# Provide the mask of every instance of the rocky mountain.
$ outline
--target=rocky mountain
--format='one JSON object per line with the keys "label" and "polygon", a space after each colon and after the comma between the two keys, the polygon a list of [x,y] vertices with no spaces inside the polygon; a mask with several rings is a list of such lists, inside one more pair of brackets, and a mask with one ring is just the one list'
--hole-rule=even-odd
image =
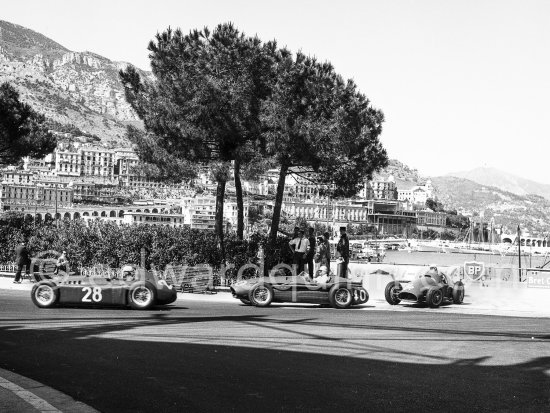
{"label": "rocky mountain", "polygon": [[457,172],[446,174],[449,176],[464,178],[482,185],[492,186],[514,194],[521,195],[536,194],[550,200],[550,185],[540,183],[517,176],[495,168],[481,167],[469,171]]}
{"label": "rocky mountain", "polygon": [[[49,118],[63,124],[72,124],[81,130],[99,136],[106,145],[119,145],[125,143],[125,124],[130,123],[139,124],[137,116],[125,100],[122,86],[118,79],[118,71],[128,65],[123,62],[114,62],[91,52],[73,52],[45,36],[24,27],[0,20],[0,82],[8,81],[17,87],[21,95],[21,99]],[[142,72],[142,76],[149,76],[147,72]]]}
{"label": "rocky mountain", "polygon": [[[454,210],[466,216],[476,216],[483,215],[485,222],[494,217],[495,225],[507,233],[515,233],[518,223],[526,234],[543,235],[550,233],[550,201],[540,195],[526,194],[519,194],[502,189],[496,185],[484,184],[468,179],[451,176],[429,177],[432,182],[435,198],[442,204],[444,209],[448,211]],[[397,188],[403,187],[407,188],[415,184],[424,184],[428,178],[419,175],[417,170],[411,168],[397,160],[392,159],[389,166],[378,174],[377,178],[387,178],[390,174],[394,176]],[[519,182],[527,181],[517,177]]]}
{"label": "rocky mountain", "polygon": [[531,194],[525,195],[518,195],[493,186],[479,184],[470,180],[451,176],[431,177],[437,198],[444,206],[446,210],[456,210],[466,215],[483,215],[486,221],[493,218],[497,226],[502,226],[505,232],[513,233],[519,224],[525,232],[535,235],[542,235],[550,233],[550,201],[541,196]]}

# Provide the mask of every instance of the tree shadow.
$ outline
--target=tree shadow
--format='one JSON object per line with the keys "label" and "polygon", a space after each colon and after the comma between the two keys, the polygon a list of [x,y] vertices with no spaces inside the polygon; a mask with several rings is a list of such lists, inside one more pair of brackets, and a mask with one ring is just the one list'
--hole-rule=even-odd
{"label": "tree shadow", "polygon": [[[286,325],[314,325],[320,328],[343,325],[306,318],[284,320],[270,319],[264,314],[186,317],[167,313],[152,312],[109,320],[100,316],[88,318],[62,317],[11,321],[13,325],[0,327],[0,341],[17,345],[0,346],[0,366],[49,385],[103,412],[190,411],[366,411],[404,410],[413,411],[470,410],[543,411],[550,404],[550,356],[543,355],[526,362],[508,365],[490,365],[486,357],[459,359],[433,358],[431,364],[410,362],[402,352],[387,350],[387,358],[373,359],[346,356],[342,353],[316,354],[279,349],[221,345],[205,336],[195,334],[193,328],[203,331],[208,322],[215,322],[211,335],[223,339],[223,334],[215,331],[215,325],[255,326],[256,339],[261,342],[266,328],[286,334]],[[470,334],[476,340],[490,337],[525,338],[525,334],[467,331],[431,328],[379,326],[371,324],[360,325],[365,330],[387,329],[405,332],[440,332],[457,335]],[[298,341],[310,338],[327,342],[328,338],[321,333],[300,331]],[[155,337],[128,333],[139,327],[148,327]],[[83,321],[80,325],[54,326],[63,321]],[[176,342],[179,335],[196,342]],[[344,328],[357,328],[357,324],[344,324]],[[109,333],[117,333],[117,338],[109,337]]]}

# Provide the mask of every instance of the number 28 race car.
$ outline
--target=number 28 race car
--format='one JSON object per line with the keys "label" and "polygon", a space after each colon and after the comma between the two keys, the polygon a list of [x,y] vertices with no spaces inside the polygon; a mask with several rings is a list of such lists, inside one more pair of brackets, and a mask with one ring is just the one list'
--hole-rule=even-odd
{"label": "number 28 race car", "polygon": [[94,307],[111,306],[129,306],[134,309],[144,310],[156,305],[162,305],[169,304],[175,301],[177,297],[177,293],[174,287],[167,284],[163,279],[157,279],[152,273],[139,269],[131,274],[124,273],[121,277],[110,278],[104,277],[66,276],[53,279],[43,280],[34,285],[31,292],[31,298],[35,305],[41,308],[46,308],[61,305]]}
{"label": "number 28 race car", "polygon": [[462,304],[465,292],[463,283],[458,281],[451,285],[450,281],[446,275],[435,270],[430,269],[427,273],[423,274],[411,281],[392,281],[388,283],[385,289],[385,297],[387,302],[392,305],[398,304],[403,300],[426,304],[433,308],[437,308],[445,301],[451,302],[455,304]]}
{"label": "number 28 race car", "polygon": [[274,275],[269,277],[262,277],[239,281],[230,287],[233,296],[245,304],[261,307],[269,306],[273,302],[289,302],[300,303],[329,304],[335,308],[347,308],[353,305],[360,305],[366,303],[370,297],[360,281],[353,281],[349,279],[333,276],[328,277],[321,281],[311,280],[307,277],[300,275],[296,276]]}

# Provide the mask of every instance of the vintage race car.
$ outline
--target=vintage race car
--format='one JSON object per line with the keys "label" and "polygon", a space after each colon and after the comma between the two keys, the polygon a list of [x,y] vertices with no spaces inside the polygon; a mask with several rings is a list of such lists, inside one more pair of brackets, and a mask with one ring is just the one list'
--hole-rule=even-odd
{"label": "vintage race car", "polygon": [[450,281],[445,274],[434,271],[430,271],[418,277],[411,281],[392,281],[388,283],[385,289],[385,297],[387,302],[392,305],[397,305],[403,300],[411,301],[419,303],[425,303],[433,308],[439,307],[444,301],[449,301],[455,304],[462,304],[465,292],[463,283],[460,281],[456,282],[451,285]]}
{"label": "vintage race car", "polygon": [[165,280],[158,279],[150,272],[138,269],[132,277],[117,277],[113,278],[101,277],[69,276],[61,277],[40,281],[33,286],[31,296],[33,303],[40,308],[46,308],[59,305],[80,306],[129,306],[134,309],[144,310],[156,305],[162,305],[169,304],[175,301],[177,297],[176,289],[172,286],[167,284]]}
{"label": "vintage race car", "polygon": [[369,298],[367,290],[362,287],[361,281],[355,281],[345,278],[337,277],[333,275],[324,282],[311,281],[306,277],[277,275],[279,276],[264,277],[242,280],[234,284],[230,288],[233,296],[245,304],[261,307],[269,306],[273,302],[311,303],[316,304],[329,304],[335,308],[347,308],[353,305],[360,305],[366,303]]}

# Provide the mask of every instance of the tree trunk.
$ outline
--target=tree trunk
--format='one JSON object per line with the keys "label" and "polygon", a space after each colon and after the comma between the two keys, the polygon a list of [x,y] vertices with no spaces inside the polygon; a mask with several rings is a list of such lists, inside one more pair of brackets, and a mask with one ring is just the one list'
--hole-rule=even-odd
{"label": "tree trunk", "polygon": [[281,166],[277,188],[277,190],[273,214],[269,240],[270,244],[270,250],[272,251],[275,245],[279,225],[282,206],[285,185],[285,181],[288,169],[288,165],[282,164]]}
{"label": "tree trunk", "polygon": [[223,224],[224,200],[226,181],[224,180],[218,180],[217,184],[216,199],[215,231],[218,239],[219,245],[220,250],[222,258],[222,263],[225,263],[224,231]]}
{"label": "tree trunk", "polygon": [[236,195],[237,205],[237,236],[239,240],[242,240],[244,236],[244,208],[242,187],[241,183],[240,174],[240,162],[235,159],[234,166],[234,178]]}

